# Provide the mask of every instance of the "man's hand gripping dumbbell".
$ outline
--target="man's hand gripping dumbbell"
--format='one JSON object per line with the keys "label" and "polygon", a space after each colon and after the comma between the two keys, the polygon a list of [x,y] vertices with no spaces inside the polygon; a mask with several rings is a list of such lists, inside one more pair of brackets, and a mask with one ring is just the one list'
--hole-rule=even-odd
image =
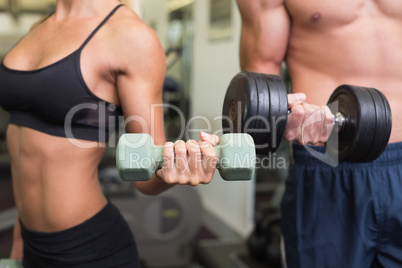
{"label": "man's hand gripping dumbbell", "polygon": [[337,158],[342,161],[363,162],[373,161],[383,153],[391,134],[392,122],[390,106],[384,95],[378,89],[360,86],[342,85],[335,89],[328,101],[328,105],[321,107],[304,102],[305,94],[287,94],[287,89],[280,76],[248,72],[241,72],[232,79],[227,90],[223,107],[223,133],[250,133],[256,145],[257,153],[264,154],[275,151],[278,147],[283,136],[290,141],[295,141],[303,145],[308,144],[317,144],[326,143],[328,152],[333,158]]}

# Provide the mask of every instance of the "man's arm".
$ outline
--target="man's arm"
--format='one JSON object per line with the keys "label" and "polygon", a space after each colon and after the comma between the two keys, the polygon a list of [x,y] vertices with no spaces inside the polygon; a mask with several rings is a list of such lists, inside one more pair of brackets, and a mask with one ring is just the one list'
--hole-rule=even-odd
{"label": "man's arm", "polygon": [[[286,55],[290,31],[290,18],[284,4],[284,0],[237,0],[238,5],[242,19],[242,25],[240,47],[240,61],[242,70],[264,73],[275,74],[280,75],[282,62]],[[331,124],[333,117],[328,108],[304,103],[306,96],[301,93],[288,95],[288,108],[292,111],[288,118],[285,135],[286,140],[295,141],[301,144],[320,144],[326,141],[332,129]],[[306,124],[305,120],[314,118],[313,123]]]}
{"label": "man's arm", "polygon": [[290,29],[290,19],[284,5],[284,0],[237,0],[238,7],[242,18],[242,23],[240,47],[240,61],[242,70],[252,71],[262,73],[280,74],[281,65],[286,53]]}

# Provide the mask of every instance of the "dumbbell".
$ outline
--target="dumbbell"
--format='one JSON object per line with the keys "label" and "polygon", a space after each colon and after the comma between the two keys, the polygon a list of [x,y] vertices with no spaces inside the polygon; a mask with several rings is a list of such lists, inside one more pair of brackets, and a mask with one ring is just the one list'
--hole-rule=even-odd
{"label": "dumbbell", "polygon": [[0,268],[22,268],[22,261],[9,259],[1,259],[0,262]]}
{"label": "dumbbell", "polygon": [[[388,143],[391,132],[392,122],[390,106],[386,98],[378,89],[347,85],[340,85],[332,94],[327,103],[335,118],[333,130],[326,144],[326,148],[329,155],[342,161],[359,162],[366,162],[373,161],[381,155]],[[223,106],[223,116],[222,125],[224,133],[247,133],[251,135],[255,143],[257,154],[268,154],[275,151],[279,146],[285,131],[288,114],[288,104],[286,87],[280,76],[249,72],[240,72],[231,81],[226,93]]]}
{"label": "dumbbell", "polygon": [[[119,175],[123,180],[134,181],[143,181],[151,179],[156,169],[162,167],[163,163],[163,147],[155,145],[151,136],[147,134],[128,133],[121,136],[118,142],[116,150],[116,164]],[[229,181],[242,180],[251,180],[254,176],[256,161],[256,153],[253,138],[248,134],[235,134],[226,134],[222,135],[219,145],[214,147],[217,157],[217,168],[222,178]]]}

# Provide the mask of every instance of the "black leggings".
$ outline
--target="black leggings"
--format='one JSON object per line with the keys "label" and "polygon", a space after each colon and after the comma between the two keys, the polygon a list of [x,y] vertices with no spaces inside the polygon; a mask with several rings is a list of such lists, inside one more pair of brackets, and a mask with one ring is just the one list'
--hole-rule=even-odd
{"label": "black leggings", "polygon": [[54,233],[44,233],[27,230],[21,222],[21,232],[24,243],[24,253],[23,264],[24,268],[70,267],[85,268],[127,267],[134,268],[140,267],[138,254],[134,238],[127,224],[118,210],[115,206],[109,202],[100,212],[90,219],[81,224],[66,230]]}

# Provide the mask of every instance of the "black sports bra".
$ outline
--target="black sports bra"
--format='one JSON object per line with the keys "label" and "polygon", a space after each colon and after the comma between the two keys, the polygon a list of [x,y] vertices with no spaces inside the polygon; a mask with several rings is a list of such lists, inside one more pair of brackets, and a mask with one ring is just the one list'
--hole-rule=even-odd
{"label": "black sports bra", "polygon": [[10,123],[34,129],[52,135],[63,137],[102,142],[108,142],[110,134],[115,130],[118,120],[122,113],[120,108],[99,98],[93,94],[86,84],[81,73],[80,58],[82,50],[95,34],[115,12],[121,5],[119,5],[109,14],[84,42],[79,49],[66,57],[46,67],[31,71],[20,71],[7,68],[2,61],[0,71],[0,106],[10,112]]}

